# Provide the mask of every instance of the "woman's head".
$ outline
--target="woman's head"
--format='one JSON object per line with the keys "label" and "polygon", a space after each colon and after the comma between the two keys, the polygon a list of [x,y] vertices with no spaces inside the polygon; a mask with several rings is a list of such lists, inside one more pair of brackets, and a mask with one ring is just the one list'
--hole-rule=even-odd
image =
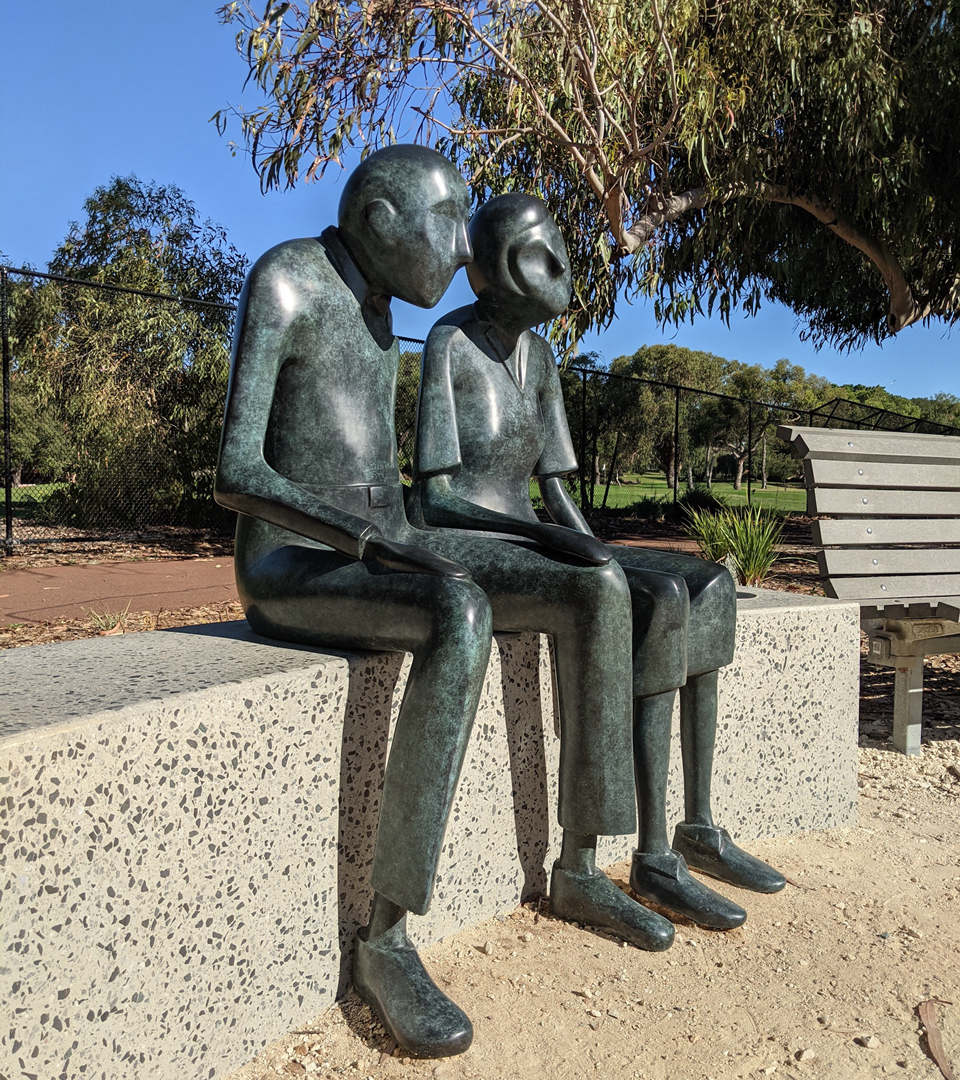
{"label": "woman's head", "polygon": [[524,312],[526,325],[533,326],[557,316],[569,304],[571,285],[570,265],[563,239],[556,224],[541,200],[528,195],[512,193],[495,197],[482,206],[471,219],[469,230],[475,261],[466,268],[471,285],[478,297],[489,297],[496,308]]}

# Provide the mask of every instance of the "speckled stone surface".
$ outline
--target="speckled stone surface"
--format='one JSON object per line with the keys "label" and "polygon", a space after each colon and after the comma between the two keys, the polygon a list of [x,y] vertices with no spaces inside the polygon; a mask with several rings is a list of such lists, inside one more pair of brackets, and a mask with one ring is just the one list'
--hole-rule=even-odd
{"label": "speckled stone surface", "polygon": [[[0,1028],[0,1077],[213,1077],[249,1059],[264,1043],[327,1006],[349,978],[349,941],[367,913],[369,868],[379,807],[379,785],[391,722],[399,705],[406,663],[401,656],[324,654],[256,639],[240,623],[19,649],[0,654],[0,993],[9,1019]],[[740,601],[736,660],[721,676],[715,799],[718,818],[740,839],[850,823],[855,807],[859,610],[857,605],[777,593]],[[432,910],[410,924],[421,944],[514,906],[521,895],[543,891],[559,839],[555,818],[558,755],[549,651],[544,638],[504,635],[497,640],[442,857]],[[632,836],[602,840],[600,860],[611,863],[631,853]],[[679,751],[674,745],[670,814],[680,809]]]}

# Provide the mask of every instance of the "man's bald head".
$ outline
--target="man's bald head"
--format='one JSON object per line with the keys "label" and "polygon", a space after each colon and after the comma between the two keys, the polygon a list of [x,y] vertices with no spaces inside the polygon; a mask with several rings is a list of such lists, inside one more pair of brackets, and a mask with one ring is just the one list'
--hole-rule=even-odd
{"label": "man's bald head", "polygon": [[444,293],[456,269],[470,261],[470,249],[465,230],[469,212],[469,196],[462,176],[446,158],[430,149],[413,145],[392,145],[369,156],[349,175],[339,202],[338,224],[344,240],[371,287],[421,306],[432,307]]}

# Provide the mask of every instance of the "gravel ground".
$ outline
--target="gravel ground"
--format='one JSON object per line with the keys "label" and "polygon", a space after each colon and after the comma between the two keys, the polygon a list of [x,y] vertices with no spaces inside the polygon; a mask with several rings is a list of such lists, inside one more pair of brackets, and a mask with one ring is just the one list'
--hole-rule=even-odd
{"label": "gravel ground", "polygon": [[[937,1078],[960,1066],[960,750],[960,657],[927,658],[923,754],[909,759],[889,749],[893,679],[890,671],[862,664],[859,825],[851,828],[758,843],[750,847],[786,872],[792,884],[772,898],[720,887],[750,912],[745,927],[725,935],[682,924],[673,948],[662,954],[643,953],[595,932],[553,919],[543,901],[424,949],[424,958],[438,983],[465,1008],[475,1024],[475,1043],[464,1056],[439,1062],[404,1059],[361,1002],[351,997],[265,1049],[261,1056],[222,1080],[288,1080],[298,1078],[477,1080],[529,1077],[697,1080],[762,1077],[852,1079],[877,1077]],[[768,585],[794,591],[817,592],[816,572],[801,530],[784,545],[783,558]],[[137,618],[111,631],[129,631],[240,617],[235,605],[217,605]],[[162,558],[186,553],[219,554],[221,542],[182,534],[158,537],[146,550],[132,538],[129,557]],[[0,638],[0,648],[103,633],[91,621],[63,621],[34,632],[21,628]],[[15,556],[5,564],[124,558],[116,546],[67,550],[54,544],[49,551]],[[610,869],[626,889],[627,865]]]}
{"label": "gravel ground", "polygon": [[[288,1080],[292,1077],[399,1078],[617,1077],[632,1080],[694,1080],[759,1077],[807,1078],[940,1077],[917,1008],[927,1000],[934,1042],[939,1034],[947,1057],[960,1064],[960,842],[956,827],[960,798],[960,731],[932,742],[914,759],[869,744],[860,749],[861,797],[858,827],[759,843],[753,847],[787,874],[792,884],[772,898],[722,888],[750,911],[745,927],[725,935],[680,925],[674,947],[664,954],[648,954],[524,906],[505,919],[491,921],[424,950],[424,958],[437,981],[472,1017],[476,1032],[473,1047],[461,1057],[440,1062],[403,1059],[364,1005],[352,997],[271,1046],[228,1080]],[[625,863],[610,872],[622,882],[629,870]]]}

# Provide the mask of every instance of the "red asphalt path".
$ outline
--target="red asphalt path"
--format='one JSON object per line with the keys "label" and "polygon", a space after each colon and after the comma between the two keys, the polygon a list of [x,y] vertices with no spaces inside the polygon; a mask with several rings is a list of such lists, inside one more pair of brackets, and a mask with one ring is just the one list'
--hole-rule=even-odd
{"label": "red asphalt path", "polygon": [[0,625],[49,622],[62,618],[84,618],[92,611],[106,613],[171,610],[233,600],[237,598],[232,557],[123,562],[68,566],[54,566],[4,571],[0,561]]}
{"label": "red asphalt path", "polygon": [[[53,566],[5,571],[0,560],[0,626],[23,623],[42,623],[64,618],[85,618],[92,612],[108,613],[168,610],[233,600],[237,598],[232,557],[138,561],[66,566]],[[694,553],[697,547],[691,540],[646,540],[626,539],[618,542],[628,545]]]}

